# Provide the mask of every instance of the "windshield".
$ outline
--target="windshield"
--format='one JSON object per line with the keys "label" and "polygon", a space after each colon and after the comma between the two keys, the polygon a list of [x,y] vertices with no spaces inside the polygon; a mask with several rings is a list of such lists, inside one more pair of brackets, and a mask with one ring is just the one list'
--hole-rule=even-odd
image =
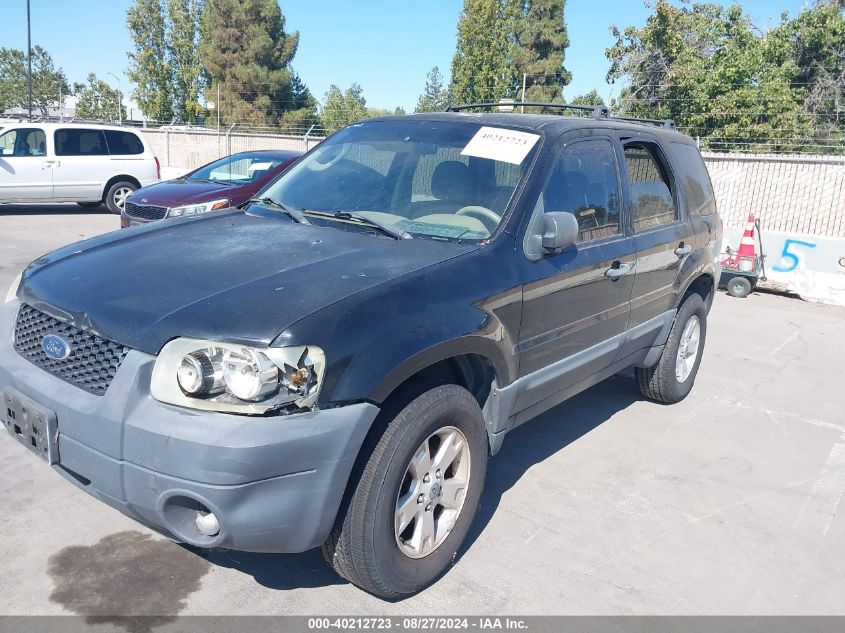
{"label": "windshield", "polygon": [[277,157],[263,153],[237,154],[226,157],[209,164],[186,176],[187,181],[206,181],[223,182],[239,184],[247,184],[262,177],[285,161]]}
{"label": "windshield", "polygon": [[353,213],[383,224],[391,225],[416,237],[449,240],[483,240],[491,236],[498,226],[536,147],[539,135],[502,128],[492,128],[469,122],[438,122],[401,119],[396,121],[372,121],[351,125],[324,142],[264,190],[262,194],[305,213]]}

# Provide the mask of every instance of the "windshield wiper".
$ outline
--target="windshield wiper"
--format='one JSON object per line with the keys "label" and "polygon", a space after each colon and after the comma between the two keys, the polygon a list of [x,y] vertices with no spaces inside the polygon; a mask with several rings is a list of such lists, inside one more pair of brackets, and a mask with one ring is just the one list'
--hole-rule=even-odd
{"label": "windshield wiper", "polygon": [[251,198],[243,204],[256,203],[275,208],[281,210],[297,223],[306,224],[310,224],[301,211],[278,201],[270,197],[264,197],[258,198]]}
{"label": "windshield wiper", "polygon": [[407,239],[414,239],[411,234],[393,225],[375,220],[360,214],[353,212],[344,211],[324,212],[305,210],[306,213],[326,217],[332,217],[340,220],[353,221],[357,223],[378,229],[385,234],[398,240]]}

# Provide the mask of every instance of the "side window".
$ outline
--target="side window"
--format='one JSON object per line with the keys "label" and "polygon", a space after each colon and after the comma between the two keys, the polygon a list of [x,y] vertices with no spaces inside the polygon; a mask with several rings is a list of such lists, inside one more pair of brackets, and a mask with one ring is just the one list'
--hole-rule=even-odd
{"label": "side window", "polygon": [[579,243],[620,234],[619,198],[616,163],[612,144],[608,140],[579,141],[565,148],[543,193],[543,203],[545,212],[564,211],[574,213],[579,225]]}
{"label": "side window", "polygon": [[103,130],[77,128],[68,128],[55,131],[54,139],[57,156],[90,156],[109,155]]}
{"label": "side window", "polygon": [[632,199],[632,224],[636,232],[664,224],[670,224],[677,220],[677,207],[673,197],[670,178],[657,149],[653,144],[644,142],[630,142],[623,145]]}
{"label": "side window", "polygon": [[105,130],[104,133],[109,153],[113,155],[135,155],[142,154],[144,150],[143,144],[136,134],[129,132],[113,130]]}
{"label": "side window", "polygon": [[46,156],[46,137],[43,129],[31,128],[19,128],[8,131],[0,136],[0,152],[4,156],[14,156],[18,157],[31,156]]}
{"label": "side window", "polygon": [[672,143],[672,147],[677,158],[676,165],[678,176],[683,185],[689,211],[691,215],[708,215],[716,212],[714,195],[710,177],[701,155],[695,146],[681,143]]}

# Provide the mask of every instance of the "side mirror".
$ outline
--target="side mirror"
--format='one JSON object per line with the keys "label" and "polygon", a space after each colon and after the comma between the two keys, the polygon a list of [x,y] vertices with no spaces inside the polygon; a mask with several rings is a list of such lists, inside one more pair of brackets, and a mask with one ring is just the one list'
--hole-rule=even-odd
{"label": "side mirror", "polygon": [[577,241],[579,230],[578,222],[573,213],[567,212],[546,212],[543,217],[544,227],[542,238],[542,245],[544,249],[552,251],[563,249],[573,244]]}

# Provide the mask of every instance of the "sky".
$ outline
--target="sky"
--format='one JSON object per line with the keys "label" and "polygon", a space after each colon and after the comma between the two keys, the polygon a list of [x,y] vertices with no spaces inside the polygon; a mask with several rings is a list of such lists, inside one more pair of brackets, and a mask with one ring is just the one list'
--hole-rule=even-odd
{"label": "sky", "polygon": [[[288,31],[300,31],[300,44],[292,65],[320,101],[332,83],[344,89],[354,82],[361,84],[368,106],[391,109],[400,106],[411,112],[424,86],[426,73],[436,64],[447,77],[455,45],[456,25],[464,0],[280,0]],[[73,82],[83,80],[91,71],[116,87],[117,81],[106,73],[119,77],[124,94],[132,87],[125,74],[131,44],[124,15],[132,0],[31,0],[32,42],[45,48]],[[620,89],[605,83],[608,64],[603,51],[614,42],[608,30],[612,23],[621,27],[643,24],[649,13],[642,0],[567,0],[566,17],[570,40],[565,65],[574,75],[563,96],[569,99],[595,88],[606,100]],[[26,0],[0,0],[4,26],[0,46],[26,49]],[[740,3],[760,29],[775,25],[784,10],[795,16],[808,2],[804,0],[746,0]]]}

